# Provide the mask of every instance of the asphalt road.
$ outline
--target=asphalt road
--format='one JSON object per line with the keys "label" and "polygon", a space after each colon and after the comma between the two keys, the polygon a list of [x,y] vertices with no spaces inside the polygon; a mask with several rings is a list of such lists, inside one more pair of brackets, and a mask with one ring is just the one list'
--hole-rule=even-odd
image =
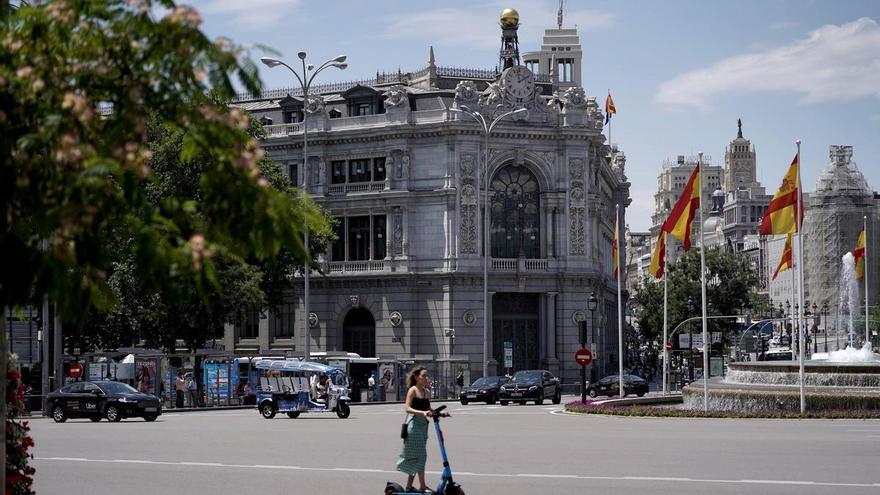
{"label": "asphalt road", "polygon": [[[498,495],[583,493],[646,494],[880,494],[880,421],[667,419],[569,415],[559,411],[561,406],[463,406],[454,403],[449,405],[453,416],[442,423],[454,476],[468,494]],[[404,476],[393,469],[400,449],[399,426],[403,417],[401,405],[356,406],[347,421],[328,415],[303,415],[294,420],[281,415],[272,420],[262,419],[255,410],[219,411],[168,414],[151,424],[135,418],[116,424],[73,419],[61,425],[44,418],[30,421],[35,441],[35,488],[39,494],[81,493],[86,494],[381,494],[386,480],[404,481]],[[429,440],[428,477],[432,485],[438,481],[441,460],[432,429]]]}

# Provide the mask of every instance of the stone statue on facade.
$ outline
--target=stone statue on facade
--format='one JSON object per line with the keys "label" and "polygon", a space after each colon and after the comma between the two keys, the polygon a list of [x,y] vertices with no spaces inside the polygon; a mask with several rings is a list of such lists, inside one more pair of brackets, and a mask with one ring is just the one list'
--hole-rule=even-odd
{"label": "stone statue on facade", "polygon": [[491,82],[482,94],[480,101],[481,106],[488,107],[495,107],[503,103],[503,91],[499,83],[495,82]]}
{"label": "stone statue on facade", "polygon": [[407,88],[400,84],[391,86],[384,94],[385,98],[384,104],[386,111],[398,108],[409,103]]}
{"label": "stone statue on facade", "polygon": [[307,101],[304,104],[304,112],[310,116],[317,115],[322,116],[326,113],[325,108],[325,102],[323,96],[319,95],[313,95],[308,97]]}
{"label": "stone statue on facade", "polygon": [[453,104],[453,108],[457,108],[463,105],[471,107],[479,101],[479,93],[476,84],[472,81],[460,81],[455,89],[455,95]]}

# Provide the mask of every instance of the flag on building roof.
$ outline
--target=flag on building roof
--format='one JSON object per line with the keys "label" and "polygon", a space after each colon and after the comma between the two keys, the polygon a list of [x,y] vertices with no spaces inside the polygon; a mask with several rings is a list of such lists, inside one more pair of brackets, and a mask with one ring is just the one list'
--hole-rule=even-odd
{"label": "flag on building roof", "polygon": [[860,232],[855,250],[853,252],[855,262],[856,274],[857,280],[863,280],[865,275],[865,262],[866,240],[866,233],[864,227]]}
{"label": "flag on building roof", "polygon": [[700,206],[701,193],[700,170],[700,164],[698,164],[692,173],[681,195],[676,202],[663,225],[662,229],[669,233],[674,237],[682,241],[685,251],[689,250],[691,246],[691,226],[697,210]]}
{"label": "flag on building roof", "polygon": [[652,254],[651,262],[649,266],[649,273],[657,279],[663,278],[665,271],[666,245],[666,232],[661,228],[658,238],[656,246]]}
{"label": "flag on building roof", "polygon": [[776,279],[780,273],[789,269],[793,268],[793,262],[792,239],[793,236],[790,232],[787,237],[781,259],[773,275],[772,280],[776,280]]}
{"label": "flag on building roof", "polygon": [[612,115],[617,113],[615,105],[612,98],[610,94],[610,89],[606,98],[605,107],[605,112],[606,116],[605,121],[605,126],[609,123]]}
{"label": "flag on building roof", "polygon": [[768,206],[761,223],[760,234],[764,235],[779,234],[785,234],[799,232],[803,221],[802,194],[798,179],[799,175],[798,170],[798,155],[795,155],[778,191]]}

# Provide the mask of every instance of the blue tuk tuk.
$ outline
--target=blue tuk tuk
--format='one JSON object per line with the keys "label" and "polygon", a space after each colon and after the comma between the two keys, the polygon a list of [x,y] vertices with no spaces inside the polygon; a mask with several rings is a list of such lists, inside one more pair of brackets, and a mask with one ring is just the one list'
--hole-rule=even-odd
{"label": "blue tuk tuk", "polygon": [[258,410],[265,419],[273,419],[278,412],[285,413],[291,418],[297,418],[301,413],[332,412],[342,419],[348,418],[350,414],[347,377],[343,371],[320,363],[295,359],[276,360],[272,359],[264,359],[256,362],[255,367],[260,373],[256,396]]}

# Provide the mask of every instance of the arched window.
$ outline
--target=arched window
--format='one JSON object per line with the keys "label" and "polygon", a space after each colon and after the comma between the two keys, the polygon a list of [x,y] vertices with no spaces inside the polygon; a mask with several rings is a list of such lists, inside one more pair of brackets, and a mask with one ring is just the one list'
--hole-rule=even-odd
{"label": "arched window", "polygon": [[354,352],[358,354],[362,357],[375,357],[375,321],[370,311],[361,307],[351,309],[345,317],[343,323],[343,350],[349,352]]}
{"label": "arched window", "polygon": [[526,167],[510,165],[499,170],[491,182],[491,256],[501,258],[513,258],[517,257],[540,258],[540,230],[539,185],[534,175]]}

